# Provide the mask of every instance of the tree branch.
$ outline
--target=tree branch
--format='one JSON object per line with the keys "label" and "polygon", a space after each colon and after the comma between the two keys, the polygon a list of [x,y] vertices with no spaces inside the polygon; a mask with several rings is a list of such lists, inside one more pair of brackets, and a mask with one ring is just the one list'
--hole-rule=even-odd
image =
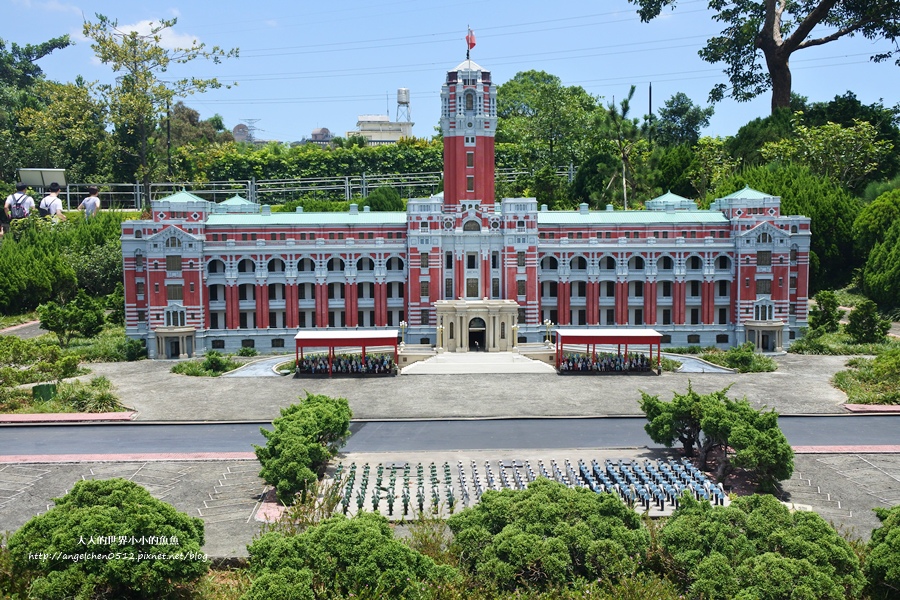
{"label": "tree branch", "polygon": [[803,42],[813,29],[817,25],[828,16],[829,13],[837,2],[837,0],[822,0],[817,7],[808,14],[783,44],[783,51],[789,54],[800,47]]}
{"label": "tree branch", "polygon": [[798,45],[795,49],[802,49],[822,45],[836,40],[855,31],[872,22],[873,18],[868,18],[859,21],[851,26],[841,29],[830,35],[820,38],[805,41]]}

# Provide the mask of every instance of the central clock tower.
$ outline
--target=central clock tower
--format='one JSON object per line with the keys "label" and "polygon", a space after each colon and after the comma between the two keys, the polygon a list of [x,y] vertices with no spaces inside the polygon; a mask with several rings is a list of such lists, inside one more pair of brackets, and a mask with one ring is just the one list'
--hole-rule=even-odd
{"label": "central clock tower", "polygon": [[496,89],[491,80],[491,74],[473,61],[467,60],[448,72],[441,92],[442,108],[441,125],[444,147],[444,208],[456,208],[462,201],[480,201],[481,206],[494,204],[494,163],[494,139],[497,123]]}

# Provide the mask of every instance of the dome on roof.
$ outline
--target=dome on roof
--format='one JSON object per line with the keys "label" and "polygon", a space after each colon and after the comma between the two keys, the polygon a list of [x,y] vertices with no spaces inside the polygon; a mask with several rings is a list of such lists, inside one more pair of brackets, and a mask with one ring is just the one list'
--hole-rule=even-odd
{"label": "dome on roof", "polygon": [[485,71],[485,69],[473,61],[471,60],[466,60],[458,65],[450,71]]}

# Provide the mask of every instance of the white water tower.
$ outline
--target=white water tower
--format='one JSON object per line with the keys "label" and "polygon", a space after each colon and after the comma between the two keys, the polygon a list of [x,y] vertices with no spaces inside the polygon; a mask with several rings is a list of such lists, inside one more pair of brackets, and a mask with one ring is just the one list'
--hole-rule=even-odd
{"label": "white water tower", "polygon": [[399,123],[411,123],[410,104],[410,90],[407,88],[399,88],[397,91],[397,112],[396,121]]}

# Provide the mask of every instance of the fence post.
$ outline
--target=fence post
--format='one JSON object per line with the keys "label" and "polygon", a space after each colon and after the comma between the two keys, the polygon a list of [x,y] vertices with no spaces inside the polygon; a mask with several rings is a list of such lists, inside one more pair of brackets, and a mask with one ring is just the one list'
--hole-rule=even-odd
{"label": "fence post", "polygon": [[367,198],[368,194],[366,178],[366,173],[362,171],[361,180],[361,194],[363,198]]}
{"label": "fence post", "polygon": [[345,200],[349,202],[352,197],[351,185],[349,176],[344,176],[345,194]]}
{"label": "fence post", "polygon": [[250,201],[258,204],[257,181],[254,175],[248,183],[248,196]]}

